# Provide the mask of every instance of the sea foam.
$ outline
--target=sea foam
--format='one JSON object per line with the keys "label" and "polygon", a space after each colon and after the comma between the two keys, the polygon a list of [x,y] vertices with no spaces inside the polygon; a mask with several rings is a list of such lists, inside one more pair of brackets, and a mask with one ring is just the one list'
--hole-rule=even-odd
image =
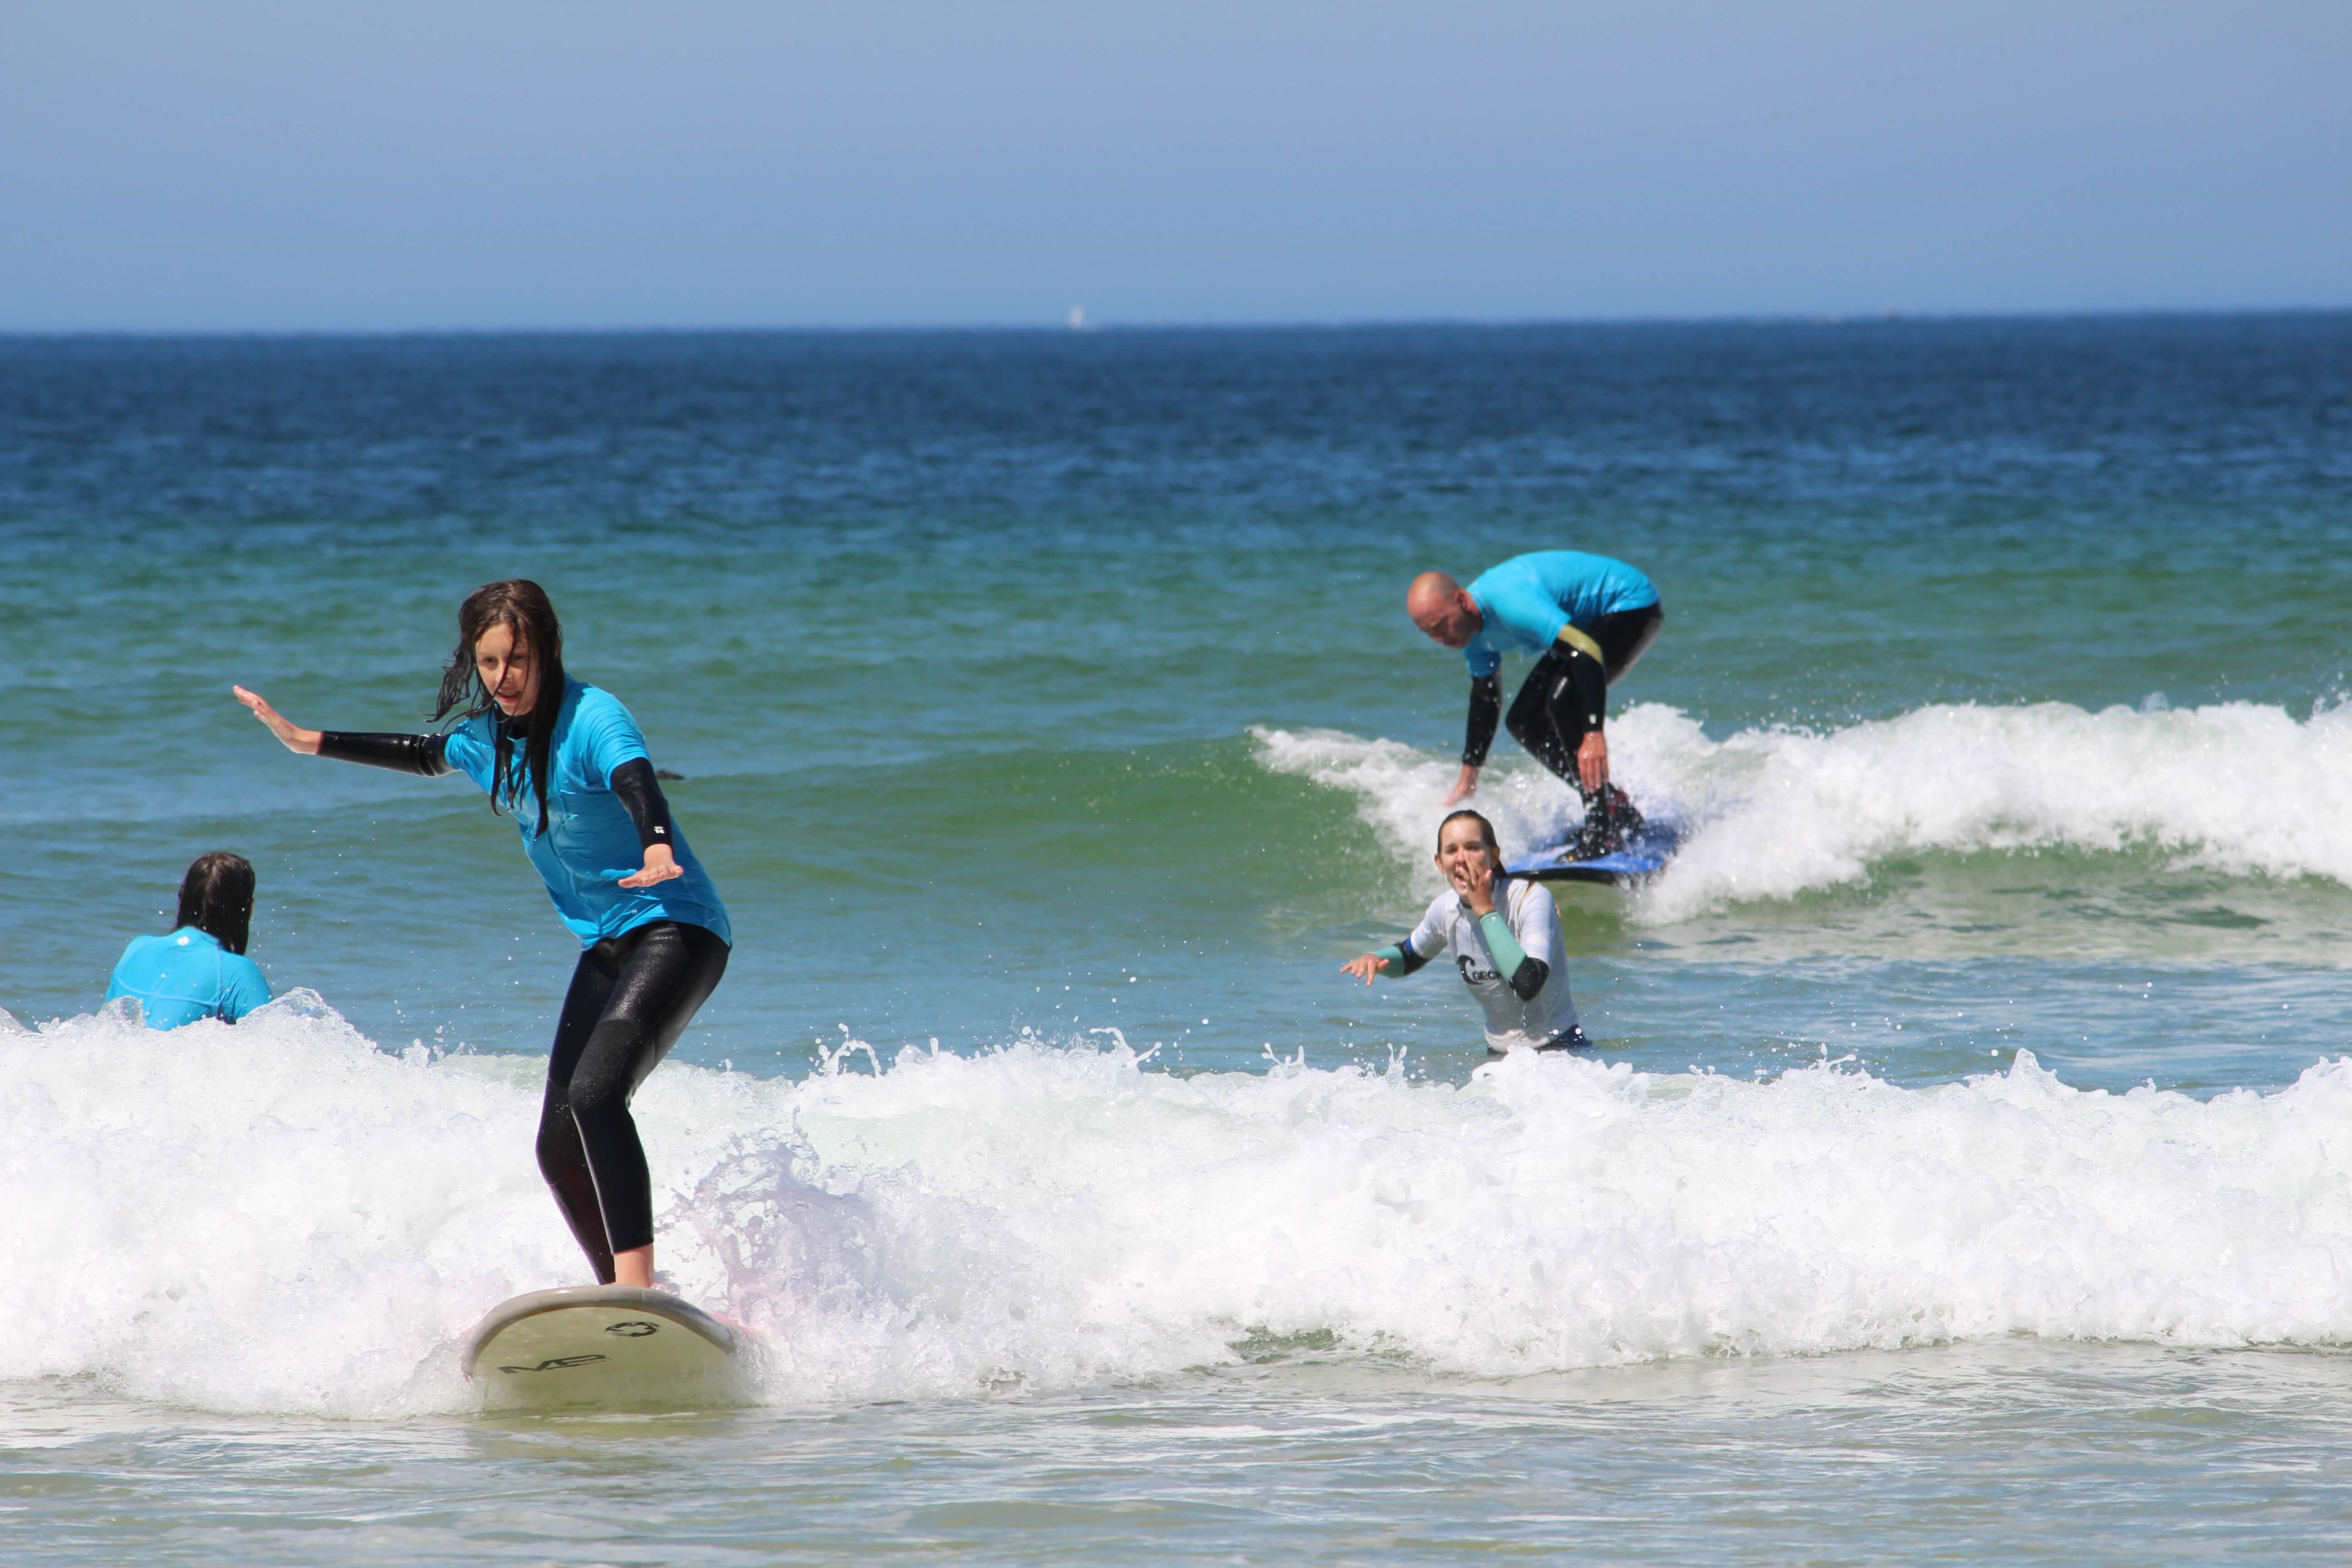
{"label": "sea foam", "polygon": [[[1169,1375],[1287,1338],[1418,1365],[1443,1378],[1710,1354],[1799,1354],[2016,1332],[2208,1345],[2352,1342],[2352,1059],[2321,1063],[2274,1094],[2077,1091],[2021,1056],[2004,1070],[1956,1085],[1908,1090],[1828,1063],[1756,1080],[1514,1056],[1456,1085],[1294,1059],[1265,1073],[1174,1077],[1125,1049],[1022,1042],[971,1057],[909,1049],[877,1073],[835,1072],[795,1082],[670,1063],[637,1101],[656,1175],[663,1268],[682,1291],[761,1331],[766,1396],[786,1403],[955,1396]],[[295,995],[240,1024],[152,1033],[115,1011],[0,1033],[0,1201],[9,1215],[0,1379],[77,1378],[136,1397],[220,1408],[371,1415],[467,1405],[454,1352],[478,1314],[509,1294],[585,1279],[530,1161],[540,1062],[522,1057],[379,1051],[315,1000]]]}
{"label": "sea foam", "polygon": [[[1895,718],[1820,731],[1772,726],[1711,741],[1687,714],[1658,704],[1634,705],[1609,725],[1612,774],[1649,809],[1679,816],[1692,831],[1680,854],[1634,906],[1637,918],[1676,921],[1743,899],[1778,899],[1862,879],[1874,861],[1917,851],[2155,848],[2189,864],[2238,873],[2321,877],[2352,886],[2352,707],[2326,709],[2299,721],[2277,707],[2237,702],[2179,710],[1934,704]],[[1424,867],[1455,763],[1395,742],[1328,731],[1254,731],[1260,763],[1347,792],[1395,854]],[[1554,837],[1580,811],[1569,788],[1535,766],[1505,764],[1475,797],[1514,855]]]}

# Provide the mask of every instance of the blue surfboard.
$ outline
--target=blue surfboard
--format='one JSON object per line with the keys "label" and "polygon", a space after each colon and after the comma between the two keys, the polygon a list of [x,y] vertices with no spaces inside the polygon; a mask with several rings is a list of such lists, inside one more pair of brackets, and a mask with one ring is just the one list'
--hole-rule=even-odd
{"label": "blue surfboard", "polygon": [[1567,839],[1538,848],[1505,867],[1508,874],[1540,881],[1559,880],[1627,885],[1658,874],[1666,866],[1685,837],[1682,824],[1671,818],[1652,818],[1618,850],[1607,855],[1579,859],[1565,858],[1570,846]]}

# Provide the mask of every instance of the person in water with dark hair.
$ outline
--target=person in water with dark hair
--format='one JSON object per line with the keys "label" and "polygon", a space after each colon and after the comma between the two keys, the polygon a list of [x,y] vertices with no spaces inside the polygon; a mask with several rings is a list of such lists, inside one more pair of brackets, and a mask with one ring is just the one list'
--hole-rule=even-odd
{"label": "person in water with dark hair", "polygon": [[237,686],[236,695],[289,750],[431,777],[459,770],[489,794],[493,810],[514,813],[525,848],[562,919],[583,944],[557,1025],[536,1148],[541,1173],[601,1284],[651,1285],[654,1236],[649,1169],[628,1102],[721,979],[730,952],[731,928],[718,893],[675,821],[635,722],[617,699],[565,673],[559,620],[543,589],[525,579],[482,586],[459,607],[457,645],[445,669],[434,721],[457,712],[457,724],[441,733],[352,733],[299,729],[256,693]]}
{"label": "person in water with dark hair", "polygon": [[[1654,641],[1664,618],[1660,595],[1647,575],[1620,561],[1579,552],[1553,551],[1523,554],[1495,566],[1464,588],[1444,572],[1423,572],[1410,584],[1406,609],[1414,625],[1443,647],[1464,649],[1471,676],[1470,706],[1460,774],[1444,801],[1450,806],[1474,793],[1499,719],[1529,752],[1578,792],[1585,805],[1585,823],[1568,858],[1580,858],[1615,851],[1643,822],[1625,793],[1611,783],[1604,725],[1608,689],[1630,670]],[[1499,665],[1505,647],[1538,656],[1507,716],[1503,716]]]}
{"label": "person in water with dark hair", "polygon": [[180,888],[175,929],[165,935],[132,938],[113,972],[105,999],[130,996],[142,1002],[146,1026],[165,1031],[210,1016],[233,1024],[270,1000],[270,989],[257,966],[246,956],[257,881],[251,864],[233,852],[214,851],[199,857],[188,868]]}
{"label": "person in water with dark hair", "polygon": [[1451,947],[1462,977],[1485,1012],[1485,1037],[1489,1052],[1569,1049],[1591,1046],[1578,1020],[1565,970],[1565,952],[1553,897],[1540,882],[1506,875],[1492,824],[1475,810],[1460,809],[1440,824],[1435,861],[1450,886],[1432,902],[1416,930],[1392,945],[1363,954],[1341,967],[1369,984],[1384,971],[1409,975]]}

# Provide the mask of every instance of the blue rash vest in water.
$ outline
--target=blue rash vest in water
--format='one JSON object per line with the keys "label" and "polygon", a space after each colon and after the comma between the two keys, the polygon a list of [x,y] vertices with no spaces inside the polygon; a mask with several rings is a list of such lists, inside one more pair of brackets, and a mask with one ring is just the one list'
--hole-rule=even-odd
{"label": "blue rash vest in water", "polygon": [[1549,650],[1566,625],[1589,632],[1601,616],[1658,605],[1660,592],[1640,570],[1614,559],[1572,550],[1525,553],[1492,567],[1468,585],[1467,592],[1479,607],[1483,625],[1463,649],[1472,676],[1479,679],[1496,672],[1505,647],[1538,655]]}
{"label": "blue rash vest in water", "polygon": [[[650,922],[670,920],[704,927],[731,945],[731,926],[714,886],[679,829],[674,834],[673,853],[685,876],[644,889],[624,889],[617,880],[642,868],[645,852],[635,824],[609,786],[614,769],[634,759],[650,759],[641,733],[621,701],[601,689],[569,678],[550,746],[549,829],[539,834],[537,792],[527,780],[503,805],[514,812],[527,854],[541,876],[558,912],[585,947]],[[446,734],[444,755],[449,763],[488,792],[493,784],[495,760],[491,714],[476,715]],[[516,738],[509,779],[518,776],[526,743]]]}
{"label": "blue rash vest in water", "polygon": [[248,957],[226,952],[215,938],[198,928],[186,927],[167,934],[132,938],[114,971],[105,997],[131,996],[142,1002],[146,1026],[167,1031],[209,1016],[233,1023],[271,1000],[269,987],[258,968]]}

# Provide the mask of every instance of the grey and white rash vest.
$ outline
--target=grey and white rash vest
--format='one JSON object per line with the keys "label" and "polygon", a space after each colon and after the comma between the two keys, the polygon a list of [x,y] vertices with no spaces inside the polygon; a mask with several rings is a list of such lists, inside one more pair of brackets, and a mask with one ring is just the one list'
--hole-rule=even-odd
{"label": "grey and white rash vest", "polygon": [[1532,998],[1522,1003],[1500,971],[1474,915],[1450,887],[1433,901],[1408,940],[1413,956],[1428,962],[1450,949],[1464,980],[1484,1010],[1486,1041],[1493,1052],[1545,1047],[1579,1024],[1567,975],[1564,947],[1553,896],[1541,883],[1509,878],[1496,879],[1494,900],[1527,955],[1542,961],[1549,970],[1544,984]]}

